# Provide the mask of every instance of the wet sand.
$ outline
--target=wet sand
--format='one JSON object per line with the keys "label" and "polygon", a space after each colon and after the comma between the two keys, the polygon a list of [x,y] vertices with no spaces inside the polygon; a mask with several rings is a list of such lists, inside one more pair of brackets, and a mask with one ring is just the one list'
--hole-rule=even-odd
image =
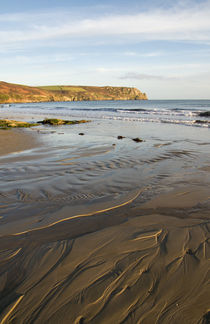
{"label": "wet sand", "polygon": [[1,157],[0,215],[0,323],[137,323],[187,323],[210,323],[210,291],[209,286],[210,246],[210,191],[209,154],[201,142],[185,143],[151,138],[140,146],[128,140],[117,142],[115,134],[111,137],[95,137],[94,125],[86,125],[84,131],[87,135],[83,137],[77,136],[81,127],[75,128],[68,133],[59,129],[55,134],[47,133],[48,129],[43,130],[46,141],[46,146],[15,156]]}
{"label": "wet sand", "polygon": [[[1,308],[2,314],[1,323],[11,322],[26,323],[159,323],[209,323],[203,319],[210,317],[208,311],[210,294],[209,287],[209,260],[210,256],[209,233],[210,228],[209,224],[210,200],[195,200],[193,194],[187,207],[183,207],[184,197],[182,190],[167,195],[167,203],[164,195],[160,198],[157,206],[157,198],[138,207],[138,198],[124,206],[89,216],[84,219],[76,218],[57,223],[49,227],[27,232],[22,234],[4,236],[0,238],[1,254],[1,285],[2,297]],[[168,207],[169,202],[172,206],[174,199],[180,193],[180,204],[176,203],[176,207]],[[210,190],[205,193],[210,196]]]}
{"label": "wet sand", "polygon": [[19,130],[13,130],[15,129],[7,130],[1,130],[0,128],[0,156],[5,155],[10,153],[19,152],[33,148],[37,146],[38,146],[38,142],[33,135],[25,132],[27,131]]}

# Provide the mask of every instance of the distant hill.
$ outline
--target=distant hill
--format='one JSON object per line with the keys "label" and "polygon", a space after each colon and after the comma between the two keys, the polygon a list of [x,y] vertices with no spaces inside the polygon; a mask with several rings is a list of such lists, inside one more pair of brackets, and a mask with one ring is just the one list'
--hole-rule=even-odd
{"label": "distant hill", "polygon": [[62,101],[78,101],[101,100],[147,100],[147,95],[139,90],[135,88],[123,87],[115,87],[107,86],[103,87],[89,86],[46,86],[34,87],[28,86],[9,83],[1,81],[0,84],[0,103],[9,103],[32,102],[39,102]]}

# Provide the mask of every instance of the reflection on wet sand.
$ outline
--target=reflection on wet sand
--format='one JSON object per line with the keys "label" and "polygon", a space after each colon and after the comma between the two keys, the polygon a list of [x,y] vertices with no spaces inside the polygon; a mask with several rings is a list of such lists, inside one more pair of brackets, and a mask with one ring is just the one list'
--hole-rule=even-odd
{"label": "reflection on wet sand", "polygon": [[[140,323],[208,323],[210,317],[209,304],[210,297],[209,280],[210,246],[209,224],[210,206],[210,192],[208,166],[209,156],[204,145],[189,142],[163,141],[161,145],[159,139],[148,138],[144,144],[128,143],[124,140],[114,146],[109,124],[109,136],[99,139],[95,136],[67,145],[69,138],[65,132],[60,142],[54,142],[57,134],[53,134],[53,140],[42,146],[16,155],[12,154],[1,157],[0,210],[0,323]],[[70,165],[68,161],[76,162]]]}

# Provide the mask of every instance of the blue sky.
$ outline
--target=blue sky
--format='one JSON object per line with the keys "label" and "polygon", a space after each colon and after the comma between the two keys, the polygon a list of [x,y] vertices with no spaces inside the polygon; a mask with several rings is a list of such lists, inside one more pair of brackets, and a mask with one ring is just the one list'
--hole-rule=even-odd
{"label": "blue sky", "polygon": [[185,0],[181,1],[157,0],[148,1],[136,0],[125,1],[103,0],[99,2],[94,0],[79,0],[75,1],[59,0],[11,0],[5,1],[1,0],[0,19],[0,79],[4,81],[32,85],[49,85],[53,84],[133,86],[148,94],[150,99],[210,99],[210,0],[206,1]]}

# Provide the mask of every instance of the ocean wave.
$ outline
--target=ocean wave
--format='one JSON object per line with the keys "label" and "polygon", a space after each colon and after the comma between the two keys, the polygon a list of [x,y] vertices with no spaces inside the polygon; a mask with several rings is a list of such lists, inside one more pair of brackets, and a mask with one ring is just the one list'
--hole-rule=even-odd
{"label": "ocean wave", "polygon": [[77,111],[78,113],[97,112],[104,112],[117,114],[121,114],[146,115],[150,115],[171,116],[184,116],[188,117],[193,116],[197,116],[199,112],[195,112],[188,110],[180,109],[182,110],[174,109],[164,109],[156,108],[152,109],[134,108],[136,109],[128,108],[123,108],[125,109],[119,108],[109,108],[105,107],[97,108],[92,108],[88,107],[88,108],[84,107],[80,108],[74,107],[65,107],[60,106],[52,108],[52,110],[57,111],[66,111],[64,112],[73,111]]}
{"label": "ocean wave", "polygon": [[149,110],[143,109],[137,108],[139,109],[116,109],[117,112],[132,112],[130,113],[135,112],[149,112]]}
{"label": "ocean wave", "polygon": [[7,107],[1,110],[7,118],[9,113],[13,116],[17,115],[20,120],[22,115],[31,116],[35,116],[31,119],[36,119],[39,114],[39,118],[50,117],[66,119],[70,118],[101,119],[120,120],[142,122],[173,124],[189,126],[210,128],[210,124],[207,117],[200,115],[203,113],[210,111],[210,101],[203,102],[201,101],[159,101],[137,102],[139,101],[123,102],[110,101],[104,102],[84,102],[60,102],[21,104],[16,104],[10,107]]}
{"label": "ocean wave", "polygon": [[169,119],[151,118],[137,118],[131,117],[113,116],[104,116],[106,115],[102,116],[103,119],[116,120],[129,121],[134,122],[153,123],[173,124],[180,125],[189,126],[210,128],[210,123],[208,122],[204,122],[196,120],[183,120]]}
{"label": "ocean wave", "polygon": [[93,111],[93,112],[98,111],[115,112],[119,111],[118,110],[117,108],[90,108],[82,107],[84,108],[72,107],[54,107],[53,110],[59,110],[72,111],[76,111],[80,112],[79,111],[83,112],[84,110],[84,112]]}

